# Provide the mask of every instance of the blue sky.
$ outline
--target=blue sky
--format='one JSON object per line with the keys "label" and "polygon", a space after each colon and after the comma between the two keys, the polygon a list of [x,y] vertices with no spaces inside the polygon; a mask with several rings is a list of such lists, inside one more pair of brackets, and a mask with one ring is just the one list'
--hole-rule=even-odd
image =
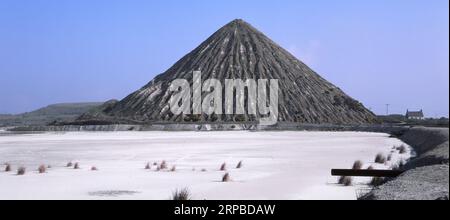
{"label": "blue sky", "polygon": [[193,49],[220,27],[237,17],[247,21],[299,58],[325,78],[379,114],[385,114],[385,104],[391,104],[391,113],[404,113],[408,109],[423,109],[428,116],[449,116],[449,0],[308,0],[230,0],[224,1],[190,0],[141,1],[87,0],[0,0],[0,113],[16,113],[28,111],[53,103],[120,99],[144,85],[156,75],[163,72],[184,55]]}

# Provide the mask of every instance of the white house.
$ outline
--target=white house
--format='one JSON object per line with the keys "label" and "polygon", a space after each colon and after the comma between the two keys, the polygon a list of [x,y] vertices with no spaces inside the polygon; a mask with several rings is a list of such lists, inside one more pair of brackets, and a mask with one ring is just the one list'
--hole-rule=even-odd
{"label": "white house", "polygon": [[423,110],[417,111],[411,111],[407,110],[406,117],[408,119],[420,120],[424,120],[424,115]]}

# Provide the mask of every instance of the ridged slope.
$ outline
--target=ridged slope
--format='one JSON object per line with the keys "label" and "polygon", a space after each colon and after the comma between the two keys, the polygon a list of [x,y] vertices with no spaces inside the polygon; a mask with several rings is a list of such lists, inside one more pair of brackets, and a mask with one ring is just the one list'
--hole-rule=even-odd
{"label": "ridged slope", "polygon": [[[143,122],[168,121],[178,122],[183,121],[255,121],[258,117],[247,115],[238,117],[234,116],[210,117],[205,115],[188,117],[174,116],[169,110],[169,100],[172,94],[168,88],[171,82],[176,79],[186,79],[192,83],[192,71],[202,71],[202,80],[212,78],[219,79],[224,86],[224,79],[279,79],[279,121],[311,123],[357,124],[368,123],[375,121],[375,116],[360,103],[347,95],[338,88],[321,77],[307,66],[253,27],[242,20],[235,20],[220,29],[195,49],[180,60],[168,70],[154,79],[145,86],[109,108],[102,110],[102,114],[111,120],[118,119],[125,119]],[[88,120],[90,116],[85,114],[81,119]]]}

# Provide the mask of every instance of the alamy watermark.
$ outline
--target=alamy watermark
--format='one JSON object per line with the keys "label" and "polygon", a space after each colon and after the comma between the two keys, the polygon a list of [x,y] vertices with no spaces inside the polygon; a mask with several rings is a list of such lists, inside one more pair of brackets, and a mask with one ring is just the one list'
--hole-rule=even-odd
{"label": "alamy watermark", "polygon": [[[171,111],[174,115],[178,115],[182,114],[187,115],[199,115],[203,114],[212,115],[245,115],[245,100],[247,100],[247,115],[262,115],[258,122],[262,125],[273,125],[277,123],[278,119],[278,94],[279,88],[277,79],[257,79],[247,79],[244,81],[241,79],[225,79],[225,88],[219,80],[215,79],[207,79],[202,83],[201,71],[194,71],[193,76],[192,89],[190,83],[185,79],[177,79],[172,82],[169,88],[171,92],[174,92],[169,101]],[[223,102],[223,94],[225,94],[224,104]],[[245,93],[247,87],[247,98]],[[202,97],[203,92],[207,94]]]}

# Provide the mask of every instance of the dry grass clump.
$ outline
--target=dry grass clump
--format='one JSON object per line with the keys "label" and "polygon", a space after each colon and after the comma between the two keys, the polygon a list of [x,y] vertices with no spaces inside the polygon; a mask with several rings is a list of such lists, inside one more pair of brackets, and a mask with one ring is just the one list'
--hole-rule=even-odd
{"label": "dry grass clump", "polygon": [[382,185],[385,181],[386,180],[382,177],[373,177],[370,183],[371,186],[376,186],[374,187]]}
{"label": "dry grass clump", "polygon": [[399,164],[393,165],[392,164],[391,169],[394,170],[403,170],[405,165],[405,161],[401,160],[397,163]]}
{"label": "dry grass clump", "polygon": [[347,176],[341,176],[338,181],[338,185],[339,184],[346,186],[351,186],[352,184],[352,178]]}
{"label": "dry grass clump", "polygon": [[222,178],[222,182],[230,182],[231,180],[230,174],[229,173],[225,173],[223,177]]}
{"label": "dry grass clump", "polygon": [[5,172],[10,172],[12,170],[11,165],[7,163],[5,168]]}
{"label": "dry grass clump", "polygon": [[184,189],[179,189],[175,190],[172,194],[172,200],[181,201],[190,200],[191,198],[191,194],[188,188],[182,188]]}
{"label": "dry grass clump", "polygon": [[73,168],[76,169],[80,169],[80,166],[78,162],[74,164]]}
{"label": "dry grass clump", "polygon": [[20,167],[19,167],[17,171],[17,175],[25,175],[26,171],[26,168],[22,166]]}
{"label": "dry grass clump", "polygon": [[363,162],[359,160],[358,160],[356,161],[355,161],[352,167],[353,170],[358,170],[362,169],[363,165]]}
{"label": "dry grass clump", "polygon": [[226,163],[223,163],[220,167],[220,171],[226,171]]}
{"label": "dry grass clump", "polygon": [[151,167],[150,163],[147,163],[145,167],[146,170],[150,170],[151,168]]}
{"label": "dry grass clump", "polygon": [[243,162],[241,161],[237,164],[236,168],[238,169],[242,168],[243,164]]}
{"label": "dry grass clump", "polygon": [[168,168],[167,162],[164,160],[163,160],[160,165],[160,169],[162,169],[163,170]]}
{"label": "dry grass clump", "polygon": [[73,165],[73,163],[72,162],[68,162],[66,166],[67,167],[72,167]]}
{"label": "dry grass clump", "polygon": [[382,154],[380,153],[376,155],[375,159],[375,163],[384,164],[386,161],[386,157]]}
{"label": "dry grass clump", "polygon": [[38,172],[41,174],[45,173],[47,168],[45,165],[40,165],[38,168]]}
{"label": "dry grass clump", "polygon": [[387,158],[387,161],[392,161],[393,154],[389,154]]}
{"label": "dry grass clump", "polygon": [[397,150],[398,150],[400,154],[404,154],[408,151],[407,150],[405,145],[402,145],[398,147]]}

